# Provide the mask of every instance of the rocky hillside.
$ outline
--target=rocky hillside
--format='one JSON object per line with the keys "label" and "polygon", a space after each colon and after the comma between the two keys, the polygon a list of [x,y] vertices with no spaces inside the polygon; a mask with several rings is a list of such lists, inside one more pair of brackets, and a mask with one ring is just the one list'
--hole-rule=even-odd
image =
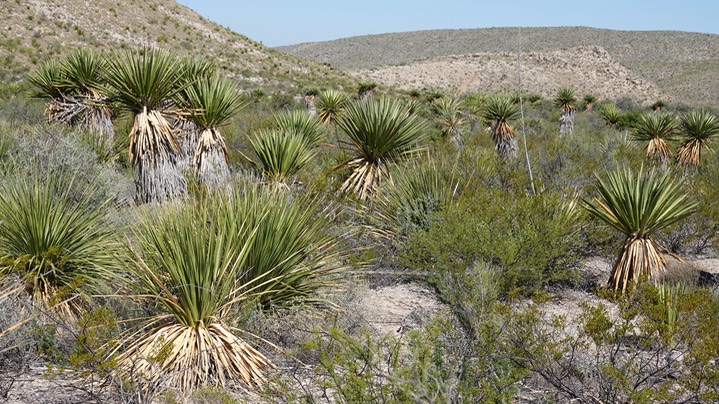
{"label": "rocky hillside", "polygon": [[[606,50],[613,60],[632,72],[632,76],[640,77],[655,84],[662,94],[677,101],[695,105],[719,106],[719,39],[719,35],[670,31],[622,31],[577,27],[555,28],[522,28],[521,33],[521,52],[549,52],[578,47],[597,46]],[[400,66],[445,56],[496,53],[499,59],[502,53],[515,52],[520,48],[518,28],[488,28],[486,29],[440,30],[387,34],[349,38],[326,42],[308,43],[278,48],[282,52],[302,58],[339,67],[367,69],[387,65]],[[505,71],[500,74],[515,75],[515,71]],[[592,75],[590,70],[580,75]],[[572,63],[571,57],[565,62]]]}
{"label": "rocky hillside", "polygon": [[[610,99],[628,97],[646,105],[664,97],[657,86],[638,76],[615,61],[603,48],[592,46],[545,52],[529,52],[522,55],[521,70],[523,90],[532,93],[539,93],[545,98],[554,96],[560,87],[572,87],[580,97],[590,92],[600,99]],[[355,73],[360,77],[406,90],[428,88],[442,89],[458,94],[480,90],[490,92],[514,92],[518,87],[517,53],[501,53],[483,52],[467,55],[460,55],[435,58],[399,66],[387,66],[370,69],[360,69]]]}
{"label": "rocky hillside", "polygon": [[326,66],[300,60],[280,53],[208,20],[172,0],[129,0],[120,2],[113,0],[3,0],[0,15],[5,24],[0,33],[0,79],[11,80],[21,78],[43,60],[64,54],[79,46],[84,46],[99,50],[120,50],[149,45],[171,49],[180,54],[213,58],[224,72],[243,80],[249,86],[295,86],[310,85],[321,79],[323,83],[345,79],[345,75]]}

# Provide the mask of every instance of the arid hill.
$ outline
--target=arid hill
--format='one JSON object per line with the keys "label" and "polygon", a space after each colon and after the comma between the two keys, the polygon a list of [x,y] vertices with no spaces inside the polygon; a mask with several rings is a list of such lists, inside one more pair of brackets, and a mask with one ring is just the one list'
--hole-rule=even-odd
{"label": "arid hill", "polygon": [[[282,52],[302,58],[343,68],[368,69],[383,66],[400,66],[430,59],[456,55],[469,55],[492,52],[499,55],[509,52],[551,52],[584,46],[596,46],[605,49],[612,59],[631,71],[633,77],[642,78],[656,84],[662,95],[680,102],[695,105],[719,106],[719,39],[719,35],[671,31],[621,31],[580,27],[562,27],[558,28],[521,28],[521,43],[518,28],[499,28],[425,31],[362,36],[323,42],[301,44],[277,48]],[[505,71],[500,74],[513,75],[515,71]],[[565,63],[574,63],[569,57]],[[591,75],[591,70],[581,75]]]}
{"label": "arid hill", "polygon": [[4,0],[0,9],[0,17],[5,23],[0,31],[0,79],[9,80],[19,79],[44,60],[64,54],[79,46],[108,51],[136,48],[143,45],[151,45],[170,49],[181,55],[194,55],[213,58],[220,68],[228,74],[243,80],[249,86],[271,86],[280,85],[284,88],[311,84],[318,79],[324,83],[342,79],[343,75],[333,69],[310,62],[303,62],[291,56],[285,55],[210,21],[172,0],[131,0],[119,2],[112,0]]}

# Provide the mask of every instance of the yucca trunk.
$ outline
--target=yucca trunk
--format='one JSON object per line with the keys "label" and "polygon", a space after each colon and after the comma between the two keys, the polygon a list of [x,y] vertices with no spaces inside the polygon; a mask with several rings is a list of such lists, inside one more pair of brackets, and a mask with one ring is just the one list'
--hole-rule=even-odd
{"label": "yucca trunk", "polygon": [[513,131],[506,121],[502,121],[492,125],[491,129],[493,142],[495,142],[496,148],[500,155],[506,158],[512,158],[516,157],[518,148],[516,139]]}
{"label": "yucca trunk", "polygon": [[668,165],[671,154],[671,152],[667,143],[663,138],[655,137],[648,143],[646,155],[649,158],[653,159],[660,165],[662,169],[666,169]]}
{"label": "yucca trunk", "polygon": [[574,110],[563,110],[560,116],[559,124],[560,124],[559,128],[560,136],[569,135],[573,134],[573,130]]}
{"label": "yucca trunk", "polygon": [[387,175],[379,163],[368,161],[362,158],[350,161],[347,166],[353,170],[350,175],[341,186],[340,192],[351,192],[356,194],[360,200],[365,200],[370,196],[378,193],[383,175]]}
{"label": "yucca trunk", "polygon": [[199,135],[199,129],[195,123],[187,119],[178,119],[173,122],[173,126],[176,136],[175,135],[179,148],[179,152],[176,158],[178,168],[182,173],[193,167],[194,156],[197,146]]}
{"label": "yucca trunk", "polygon": [[698,167],[700,163],[702,147],[703,147],[703,142],[698,139],[693,139],[688,141],[681,145],[677,151],[676,158],[676,162],[678,165]]}
{"label": "yucca trunk", "polygon": [[649,237],[642,237],[633,235],[627,238],[622,249],[619,253],[618,257],[613,267],[608,286],[623,293],[631,282],[637,282],[641,277],[652,278],[663,272],[667,269],[667,261],[663,253],[668,253],[672,255],[668,250]]}
{"label": "yucca trunk", "polygon": [[275,367],[265,356],[228,330],[226,326],[220,323],[202,324],[191,326],[173,323],[159,327],[121,353],[117,360],[126,371],[147,377],[149,382],[158,382],[165,377],[171,386],[187,393],[202,385],[215,385],[224,386],[228,380],[240,380],[251,385],[258,385],[266,379],[265,372]]}
{"label": "yucca trunk", "polygon": [[227,154],[227,149],[224,139],[216,128],[211,127],[204,129],[200,132],[195,153],[193,159],[193,163],[199,182],[204,185],[210,187],[217,187],[227,183],[230,176]]}
{"label": "yucca trunk", "polygon": [[187,189],[186,181],[177,167],[176,158],[179,148],[169,124],[159,112],[154,110],[149,110],[145,108],[134,116],[134,123],[130,135],[130,157],[134,170],[136,193],[135,199],[137,203],[162,203],[186,195]]}

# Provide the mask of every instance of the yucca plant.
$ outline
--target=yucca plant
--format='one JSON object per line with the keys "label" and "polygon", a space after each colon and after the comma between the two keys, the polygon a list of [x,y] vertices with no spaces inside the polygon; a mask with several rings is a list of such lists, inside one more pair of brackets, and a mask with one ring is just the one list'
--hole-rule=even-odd
{"label": "yucca plant", "polygon": [[61,61],[61,68],[64,72],[66,92],[73,95],[74,107],[72,116],[67,119],[72,125],[99,135],[98,144],[103,146],[107,149],[111,150],[114,138],[114,129],[112,121],[112,111],[107,102],[107,91],[106,84],[107,64],[105,59],[92,51],[81,48],[71,54],[65,59]]}
{"label": "yucca plant", "polygon": [[276,129],[286,133],[295,133],[301,135],[306,141],[309,147],[315,147],[319,145],[323,137],[323,131],[322,122],[315,116],[310,115],[306,110],[291,110],[277,113],[273,116]]}
{"label": "yucca plant", "polygon": [[57,60],[51,60],[44,61],[32,74],[28,75],[28,80],[36,89],[35,97],[46,99],[48,103],[45,112],[48,123],[62,122],[63,118],[67,113],[65,110],[65,74]]}
{"label": "yucca plant", "polygon": [[75,179],[53,175],[43,177],[19,179],[7,182],[0,191],[0,273],[4,276],[20,276],[24,284],[24,290],[38,307],[43,309],[52,308],[68,319],[74,319],[85,307],[88,294],[106,290],[107,282],[112,278],[113,260],[112,242],[114,235],[111,228],[105,220],[110,201],[106,199],[98,199],[96,184],[77,184]]}
{"label": "yucca plant", "polygon": [[666,254],[674,255],[652,238],[659,231],[690,215],[697,204],[689,201],[681,187],[672,178],[669,172],[646,171],[641,170],[635,174],[629,168],[608,173],[605,179],[597,177],[597,189],[599,196],[583,204],[589,213],[619,231],[625,234],[626,238],[615,263],[608,283],[609,287],[624,293],[631,282],[636,282],[642,277],[654,277],[665,271],[667,267]]}
{"label": "yucca plant", "polygon": [[515,119],[519,116],[519,109],[509,96],[495,95],[488,99],[482,112],[482,117],[485,122],[490,125],[491,136],[496,146],[496,149],[503,157],[510,158],[516,157],[517,149],[517,141],[515,137],[514,131],[508,122]]}
{"label": "yucca plant", "polygon": [[351,192],[357,195],[361,201],[378,192],[382,179],[389,175],[388,166],[393,163],[401,161],[421,151],[423,142],[427,137],[425,121],[410,113],[401,101],[385,98],[376,100],[359,101],[348,105],[345,115],[338,121],[338,125],[348,136],[355,155],[342,165],[349,167],[352,171],[341,187],[341,192]]}
{"label": "yucca plant", "polygon": [[279,130],[260,131],[249,139],[251,147],[257,157],[257,161],[253,161],[253,164],[263,177],[279,185],[285,185],[290,178],[314,158],[314,153],[303,136],[292,132],[287,133]]}
{"label": "yucca plant", "polygon": [[246,101],[234,83],[217,75],[199,79],[184,89],[181,105],[189,111],[189,119],[198,127],[199,135],[193,159],[193,167],[200,183],[208,187],[217,187],[227,183],[230,174],[229,170],[226,144],[219,129],[224,124],[234,115],[247,105]]}
{"label": "yucca plant", "polygon": [[583,105],[584,111],[591,111],[593,108],[594,103],[597,101],[597,97],[590,93],[584,95],[583,100]]}
{"label": "yucca plant", "polygon": [[[267,187],[249,185],[235,193],[225,208],[233,211],[237,219],[256,229],[254,236],[250,239],[244,270],[237,275],[240,283],[248,285],[247,292],[261,308],[274,309],[297,303],[321,303],[316,291],[321,287],[335,284],[331,275],[343,269],[342,251],[339,246],[342,235],[332,234],[328,216],[330,210],[318,211],[318,201],[312,198],[274,191]],[[245,244],[245,237],[239,233],[237,244]]]}
{"label": "yucca plant", "polygon": [[[221,209],[225,202],[217,195],[202,203],[170,207],[164,215],[147,218],[136,225],[132,231],[132,244],[128,245],[127,269],[138,279],[139,296],[155,302],[159,310],[136,327],[127,330],[114,353],[120,352],[116,358],[123,371],[146,379],[151,383],[162,380],[172,387],[187,393],[205,384],[225,385],[226,381],[241,381],[251,385],[261,383],[265,378],[265,372],[273,366],[267,358],[234,333],[229,324],[232,309],[248,301],[252,285],[239,282],[251,244],[255,235],[255,229],[247,225],[229,209]],[[264,280],[256,279],[258,285]]]}
{"label": "yucca plant", "polygon": [[457,147],[461,147],[462,143],[462,137],[461,128],[464,124],[467,116],[462,109],[462,103],[458,98],[443,97],[432,103],[432,109],[434,113],[434,119],[441,129],[444,134],[449,137]]}
{"label": "yucca plant", "polygon": [[392,239],[405,237],[409,232],[415,229],[427,230],[432,226],[435,213],[442,211],[449,206],[456,192],[458,184],[453,175],[447,175],[435,162],[413,163],[401,168],[393,177],[393,181],[387,184],[387,188],[369,214],[370,221],[376,223],[371,225],[372,232],[381,237]]}
{"label": "yucca plant", "polygon": [[681,120],[681,129],[680,133],[682,142],[677,151],[676,158],[676,163],[680,165],[698,167],[700,163],[702,150],[705,148],[711,152],[710,144],[719,136],[719,119],[712,113],[703,109],[692,111],[684,116]]}
{"label": "yucca plant", "polygon": [[334,123],[344,112],[344,108],[348,101],[348,97],[345,93],[335,90],[324,90],[319,93],[319,99],[317,103],[318,114],[321,122],[325,124]]}
{"label": "yucca plant", "polygon": [[262,186],[250,185],[233,193],[211,195],[195,204],[171,207],[166,215],[147,219],[134,227],[126,261],[130,270],[140,282],[140,296],[156,302],[161,311],[126,333],[116,351],[120,353],[117,359],[126,371],[138,373],[153,381],[163,380],[171,386],[187,392],[207,384],[223,385],[230,381],[241,381],[255,386],[265,380],[265,372],[274,366],[265,356],[235,334],[242,331],[231,327],[238,310],[260,307],[271,309],[293,303],[318,301],[315,290],[332,282],[328,274],[340,268],[335,248],[338,238],[327,233],[329,219],[315,211],[315,201],[274,192]]}
{"label": "yucca plant", "polygon": [[575,93],[573,89],[569,88],[560,88],[554,99],[554,103],[561,110],[559,131],[560,135],[572,134],[573,131],[574,115],[577,110]]}
{"label": "yucca plant", "polygon": [[606,103],[601,106],[599,110],[600,115],[607,126],[613,129],[616,129],[618,124],[621,119],[622,114],[615,104],[611,103]]}
{"label": "yucca plant", "polygon": [[678,131],[678,126],[674,117],[668,114],[654,113],[644,113],[639,118],[632,128],[632,140],[639,142],[647,142],[646,156],[656,161],[665,169],[671,156],[671,151],[667,142],[673,140]]}
{"label": "yucca plant", "polygon": [[[179,146],[180,152],[177,158],[178,168],[182,171],[193,168],[193,162],[200,132],[193,120],[189,119],[191,111],[181,110],[177,110],[172,124]],[[188,104],[187,97],[185,90],[187,87],[201,79],[205,79],[218,74],[216,66],[210,61],[204,59],[190,58],[185,58],[181,61],[183,68],[183,78],[178,83],[178,93],[175,102],[177,104]]]}
{"label": "yucca plant", "polygon": [[133,124],[130,133],[129,159],[134,170],[136,193],[135,198],[137,203],[160,203],[184,196],[187,190],[186,180],[178,169],[176,158],[179,148],[172,128],[161,112],[181,89],[180,84],[183,76],[181,63],[165,50],[144,48],[139,51],[122,54],[115,53],[108,61],[108,81],[112,88],[112,100],[123,110],[132,114]]}

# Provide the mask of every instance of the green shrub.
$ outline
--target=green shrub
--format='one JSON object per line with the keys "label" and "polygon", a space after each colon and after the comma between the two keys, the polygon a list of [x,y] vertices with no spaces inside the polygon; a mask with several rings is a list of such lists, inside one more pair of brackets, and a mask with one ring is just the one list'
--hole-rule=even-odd
{"label": "green shrub", "polygon": [[500,267],[502,290],[506,293],[512,291],[528,294],[553,283],[574,281],[584,240],[578,232],[579,221],[573,204],[556,194],[548,192],[535,196],[521,195],[508,190],[488,189],[467,193],[450,207],[438,214],[439,223],[426,232],[417,231],[410,236],[406,248],[401,254],[401,260],[405,265],[438,271],[466,271],[475,261],[485,261]]}

